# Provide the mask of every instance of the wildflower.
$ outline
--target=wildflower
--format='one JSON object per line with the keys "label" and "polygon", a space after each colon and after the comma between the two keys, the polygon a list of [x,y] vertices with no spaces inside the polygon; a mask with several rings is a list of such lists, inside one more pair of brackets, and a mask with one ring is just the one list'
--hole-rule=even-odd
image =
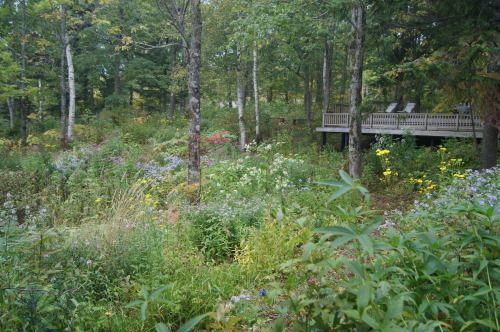
{"label": "wildflower", "polygon": [[442,166],[439,168],[441,171],[444,171],[448,168],[446,166]]}
{"label": "wildflower", "polygon": [[111,316],[112,314],[109,312],[108,312],[103,313],[107,316]]}
{"label": "wildflower", "polygon": [[92,264],[92,262],[93,261],[89,260],[85,263],[88,265]]}
{"label": "wildflower", "polygon": [[268,292],[265,288],[263,289],[259,292],[259,296],[262,297],[266,296],[268,293]]}
{"label": "wildflower", "polygon": [[52,282],[56,281],[56,279],[57,278],[53,277],[49,280]]}
{"label": "wildflower", "polygon": [[97,203],[101,202],[102,198],[100,198],[100,197],[96,199],[95,202]]}

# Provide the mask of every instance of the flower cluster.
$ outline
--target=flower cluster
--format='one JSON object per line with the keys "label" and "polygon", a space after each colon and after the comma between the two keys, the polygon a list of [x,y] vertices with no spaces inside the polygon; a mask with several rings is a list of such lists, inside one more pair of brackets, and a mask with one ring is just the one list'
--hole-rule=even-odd
{"label": "flower cluster", "polygon": [[231,297],[231,301],[234,303],[238,303],[242,301],[242,300],[247,301],[251,301],[250,294],[247,290],[243,289],[242,288],[241,294],[237,296],[233,296]]}
{"label": "flower cluster", "polygon": [[386,155],[390,153],[390,150],[384,149],[377,149],[376,151],[376,155],[380,157],[381,156],[382,156]]}

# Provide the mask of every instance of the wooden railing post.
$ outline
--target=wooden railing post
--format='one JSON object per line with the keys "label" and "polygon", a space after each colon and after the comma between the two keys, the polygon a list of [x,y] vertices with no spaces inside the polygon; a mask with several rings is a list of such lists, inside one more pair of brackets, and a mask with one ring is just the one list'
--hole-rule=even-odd
{"label": "wooden railing post", "polygon": [[425,117],[424,130],[427,130],[428,126],[428,115],[426,112]]}
{"label": "wooden railing post", "polygon": [[456,115],[456,131],[459,131],[459,116],[461,115],[457,114]]}

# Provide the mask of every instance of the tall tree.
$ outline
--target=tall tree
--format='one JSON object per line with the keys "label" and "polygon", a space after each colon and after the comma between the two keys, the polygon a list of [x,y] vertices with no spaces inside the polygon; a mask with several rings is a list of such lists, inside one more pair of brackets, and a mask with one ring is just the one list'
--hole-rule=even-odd
{"label": "tall tree", "polygon": [[189,92],[189,150],[188,173],[188,184],[200,183],[200,108],[201,104],[200,81],[201,58],[202,36],[202,21],[200,0],[190,0],[191,6],[191,26],[192,30],[189,57],[189,74],[188,78]]}
{"label": "tall tree", "polygon": [[356,178],[360,178],[362,173],[361,152],[361,125],[362,119],[360,107],[361,103],[361,98],[363,66],[364,42],[364,32],[366,21],[365,14],[366,16],[365,3],[356,1],[351,10],[352,40],[350,50],[351,61],[350,74],[351,83],[350,84],[350,112],[351,120],[349,130],[349,172],[352,177]]}

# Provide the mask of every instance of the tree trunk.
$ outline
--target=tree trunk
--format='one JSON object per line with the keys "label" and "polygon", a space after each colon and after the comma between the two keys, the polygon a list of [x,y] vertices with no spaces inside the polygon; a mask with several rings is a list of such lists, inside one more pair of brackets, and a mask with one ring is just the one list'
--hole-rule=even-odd
{"label": "tree trunk", "polygon": [[175,81],[175,69],[177,57],[177,47],[175,44],[172,48],[171,65],[171,73],[170,94],[170,98],[169,115],[169,119],[173,121],[175,113],[176,105],[176,97],[174,89]]}
{"label": "tree trunk", "polygon": [[10,129],[12,129],[14,128],[15,116],[15,98],[13,97],[7,97],[7,102],[9,113],[9,119]]}
{"label": "tree trunk", "polygon": [[253,64],[253,78],[254,94],[255,108],[256,130],[256,143],[259,144],[262,140],[262,136],[260,128],[260,111],[259,98],[260,98],[258,82],[258,54],[257,45],[254,45],[253,56],[254,63]]}
{"label": "tree trunk", "polygon": [[308,64],[307,63],[304,67],[304,78],[303,76],[304,83],[303,81],[304,87],[304,107],[305,117],[308,124],[309,126],[311,121],[312,99],[311,87],[310,76],[310,68]]}
{"label": "tree trunk", "polygon": [[[498,118],[494,116],[496,109],[486,111],[483,129],[483,138],[481,147],[480,164],[481,169],[486,169],[497,166],[498,148],[498,136],[500,123],[496,122]],[[498,60],[500,57],[499,53],[493,51],[490,59],[490,63],[488,67],[488,73],[498,73]],[[500,18],[499,12],[500,6],[497,6],[495,12],[496,16]]]}
{"label": "tree trunk", "polygon": [[343,62],[342,73],[341,83],[340,94],[341,102],[343,105],[345,98],[347,83],[347,72],[348,62],[349,50],[349,46],[346,46],[345,49]]}
{"label": "tree trunk", "polygon": [[240,134],[240,150],[245,151],[247,143],[246,126],[244,115],[245,111],[246,97],[245,74],[245,67],[242,60],[242,56],[240,46],[237,49],[237,93],[238,115],[238,119]]}
{"label": "tree trunk", "polygon": [[[190,0],[191,4],[191,14],[192,25],[191,44],[189,56],[188,80],[189,106],[189,149],[188,172],[188,184],[200,183],[200,105],[201,101],[200,84],[202,29],[201,11],[200,0]],[[198,201],[198,194],[191,202]]]}
{"label": "tree trunk", "polygon": [[60,110],[61,131],[60,138],[61,145],[64,149],[67,139],[67,126],[66,93],[67,95],[66,86],[66,40],[65,36],[67,32],[66,29],[66,17],[64,7],[64,5],[61,5],[60,9],[62,17],[61,20],[61,29],[60,33],[61,41],[61,49],[62,47],[60,66],[60,90],[61,94],[60,97],[61,101]]}
{"label": "tree trunk", "polygon": [[38,82],[38,100],[39,116],[39,120],[43,120],[43,102],[42,85],[42,81],[39,77]]}
{"label": "tree trunk", "polygon": [[325,46],[323,69],[323,98],[324,102],[323,107],[323,112],[326,113],[329,111],[330,101],[331,73],[332,63],[333,50],[333,46],[328,37]]}
{"label": "tree trunk", "polygon": [[67,142],[71,143],[75,141],[75,114],[76,110],[75,95],[75,81],[73,60],[67,31],[66,30],[64,37],[66,41],[66,55],[68,71],[68,78],[69,98],[68,121],[67,138]]}
{"label": "tree trunk", "polygon": [[350,111],[351,121],[349,129],[349,162],[350,160],[349,171],[350,175],[354,178],[360,178],[362,173],[361,154],[361,124],[362,120],[360,110],[362,85],[364,33],[365,19],[365,9],[363,5],[359,4],[352,8],[351,13],[352,25],[352,39],[350,51],[351,58],[350,75],[351,79],[350,90]]}
{"label": "tree trunk", "polygon": [[26,0],[21,0],[22,19],[21,44],[21,82],[20,86],[22,94],[20,98],[21,127],[21,143],[22,147],[27,145],[27,97],[25,96],[26,90],[26,80],[27,76],[26,71],[27,64],[26,57]]}

